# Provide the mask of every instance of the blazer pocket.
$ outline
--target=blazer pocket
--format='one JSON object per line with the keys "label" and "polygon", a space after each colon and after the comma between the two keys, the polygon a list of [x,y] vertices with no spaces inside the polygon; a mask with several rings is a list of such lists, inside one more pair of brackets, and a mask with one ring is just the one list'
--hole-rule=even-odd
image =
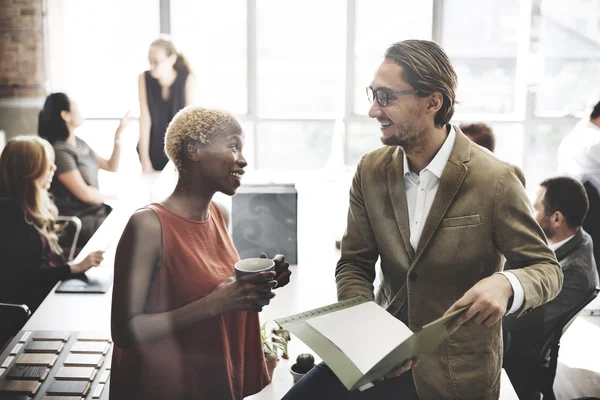
{"label": "blazer pocket", "polygon": [[458,217],[444,218],[442,221],[442,227],[445,228],[462,227],[473,226],[481,224],[481,219],[479,214],[472,215]]}

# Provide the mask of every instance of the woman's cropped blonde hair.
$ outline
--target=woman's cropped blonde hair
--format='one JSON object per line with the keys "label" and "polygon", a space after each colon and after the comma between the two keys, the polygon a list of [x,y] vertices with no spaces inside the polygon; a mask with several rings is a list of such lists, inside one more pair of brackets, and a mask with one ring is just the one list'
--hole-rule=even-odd
{"label": "woman's cropped blonde hair", "polygon": [[165,151],[168,156],[173,162],[180,173],[184,170],[185,149],[184,148],[186,141],[191,140],[197,141],[205,146],[209,146],[215,136],[221,133],[226,127],[240,125],[239,121],[235,115],[224,110],[212,109],[195,106],[188,106],[178,112],[168,126],[165,141]]}

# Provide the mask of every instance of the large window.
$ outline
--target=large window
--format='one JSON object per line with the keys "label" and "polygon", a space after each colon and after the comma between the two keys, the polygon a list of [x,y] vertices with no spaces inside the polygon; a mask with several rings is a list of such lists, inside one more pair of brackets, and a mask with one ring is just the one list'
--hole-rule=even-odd
{"label": "large window", "polygon": [[540,80],[535,113],[542,116],[582,115],[589,105],[600,100],[600,0],[578,0],[566,2],[562,0],[543,0],[541,4],[541,28],[540,43],[542,63],[542,71],[539,71]]}
{"label": "large window", "polygon": [[304,0],[300,2],[292,0],[257,0],[256,18],[257,110],[259,116],[279,118],[288,115],[333,114],[343,112],[345,64],[346,0]]}
{"label": "large window", "polygon": [[149,44],[160,34],[158,0],[49,0],[49,34],[50,88],[52,92],[61,91],[65,92],[78,103],[85,117],[92,118],[119,118],[129,110],[138,111],[138,75],[148,67],[147,57]]}
{"label": "large window", "polygon": [[516,111],[516,95],[524,95],[523,90],[518,91],[517,84],[517,66],[519,41],[527,41],[528,37],[519,35],[521,6],[519,0],[449,0],[444,2],[444,9],[442,35],[444,48],[451,58],[458,76],[458,87],[456,112],[466,114],[510,114]]}
{"label": "large window", "polygon": [[[419,0],[303,0],[224,0],[215,2],[178,0],[49,0],[49,74],[51,90],[64,90],[80,103],[86,118],[117,120],[126,110],[137,110],[137,75],[148,68],[147,53],[149,44],[161,31],[172,34],[175,44],[190,60],[197,77],[199,104],[227,109],[241,116],[247,135],[245,153],[252,167],[269,172],[317,171],[355,165],[363,154],[381,146],[379,126],[366,115],[369,108],[364,88],[369,85],[388,45],[404,39],[431,39],[441,43],[449,55],[459,76],[455,121],[490,123],[496,132],[497,156],[523,167],[530,183],[555,173],[556,145],[584,114],[600,99],[600,0]],[[105,129],[87,122],[80,134],[99,141]],[[131,144],[123,153],[135,156],[135,129],[130,128]]]}
{"label": "large window", "polygon": [[189,60],[198,82],[198,97],[201,105],[223,108],[242,115],[247,113],[247,34],[247,9],[245,1],[235,0],[203,1],[171,0],[171,32],[174,43]]}
{"label": "large window", "polygon": [[411,0],[357,0],[355,17],[356,27],[354,38],[354,69],[355,73],[354,86],[354,112],[359,115],[366,115],[370,106],[366,98],[365,89],[370,83],[387,47],[396,42],[408,39],[423,39],[432,40],[432,0],[415,1]]}

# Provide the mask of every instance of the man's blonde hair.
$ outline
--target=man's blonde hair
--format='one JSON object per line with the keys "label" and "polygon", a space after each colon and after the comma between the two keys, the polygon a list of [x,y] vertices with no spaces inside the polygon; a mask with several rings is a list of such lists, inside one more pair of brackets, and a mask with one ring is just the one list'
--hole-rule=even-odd
{"label": "man's blonde hair", "polygon": [[454,107],[456,100],[457,77],[449,58],[442,48],[436,42],[423,40],[405,40],[392,45],[385,51],[385,58],[392,59],[399,65],[403,67],[405,81],[420,93],[416,94],[423,97],[435,92],[441,92],[443,99],[443,104],[435,116],[434,122],[437,127],[442,127],[450,121],[454,113]]}
{"label": "man's blonde hair", "polygon": [[231,126],[241,126],[236,116],[224,110],[211,109],[195,106],[188,106],[178,112],[168,126],[165,139],[165,151],[176,167],[179,172],[184,171],[185,148],[185,142],[188,140],[193,140],[198,142],[205,146],[209,146],[215,136],[223,132],[224,129]]}

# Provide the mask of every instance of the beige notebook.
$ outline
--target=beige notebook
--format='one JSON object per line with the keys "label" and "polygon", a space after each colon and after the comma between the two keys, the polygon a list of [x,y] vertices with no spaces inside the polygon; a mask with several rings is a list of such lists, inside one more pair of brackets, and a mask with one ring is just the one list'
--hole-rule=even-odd
{"label": "beige notebook", "polygon": [[372,382],[384,376],[408,360],[433,353],[448,337],[447,326],[463,309],[425,325],[419,332],[413,333],[408,327],[377,304],[362,297],[357,297],[352,299],[287,317],[274,320],[281,326],[297,336],[317,353],[340,380],[349,391],[368,386]]}

